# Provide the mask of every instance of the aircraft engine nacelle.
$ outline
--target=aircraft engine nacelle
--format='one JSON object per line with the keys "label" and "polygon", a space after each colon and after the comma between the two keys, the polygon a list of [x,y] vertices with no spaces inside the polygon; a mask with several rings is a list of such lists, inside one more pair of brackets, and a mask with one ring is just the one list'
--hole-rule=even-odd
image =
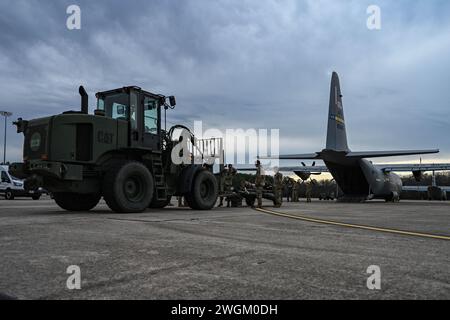
{"label": "aircraft engine nacelle", "polygon": [[423,179],[423,172],[421,171],[413,171],[413,175],[416,181],[419,182]]}
{"label": "aircraft engine nacelle", "polygon": [[311,173],[307,172],[299,171],[294,171],[294,173],[304,181],[308,180],[311,176]]}

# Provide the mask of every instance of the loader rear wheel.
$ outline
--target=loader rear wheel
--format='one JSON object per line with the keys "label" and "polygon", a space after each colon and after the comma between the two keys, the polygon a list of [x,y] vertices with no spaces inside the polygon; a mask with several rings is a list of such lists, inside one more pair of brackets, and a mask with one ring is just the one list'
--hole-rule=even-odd
{"label": "loader rear wheel", "polygon": [[218,196],[218,185],[217,180],[214,175],[210,172],[206,170],[201,170],[203,171],[198,172],[194,179],[192,189],[185,197],[188,204],[192,209],[199,210],[209,210],[213,208],[217,200]]}
{"label": "loader rear wheel", "polygon": [[114,164],[107,172],[104,178],[103,185],[103,195],[106,202],[110,209],[118,213],[140,213],[147,209],[152,201],[154,193],[154,180],[152,174],[142,163],[133,161]]}
{"label": "loader rear wheel", "polygon": [[96,207],[100,200],[101,196],[97,194],[88,194],[66,193],[54,193],[54,199],[58,206],[65,210],[70,211],[77,211],[75,212],[84,211],[88,211]]}

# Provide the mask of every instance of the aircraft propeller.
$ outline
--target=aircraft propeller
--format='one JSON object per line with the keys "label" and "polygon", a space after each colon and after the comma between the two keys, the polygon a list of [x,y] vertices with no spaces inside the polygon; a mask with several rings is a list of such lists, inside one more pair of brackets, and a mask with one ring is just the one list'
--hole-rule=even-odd
{"label": "aircraft propeller", "polygon": [[[306,180],[310,179],[311,175],[320,175],[321,173],[302,172],[301,172],[294,172],[304,181],[308,181]],[[303,167],[307,167],[306,163],[305,162],[301,162],[301,163]],[[316,166],[316,162],[314,161],[311,166],[311,167],[315,167]]]}

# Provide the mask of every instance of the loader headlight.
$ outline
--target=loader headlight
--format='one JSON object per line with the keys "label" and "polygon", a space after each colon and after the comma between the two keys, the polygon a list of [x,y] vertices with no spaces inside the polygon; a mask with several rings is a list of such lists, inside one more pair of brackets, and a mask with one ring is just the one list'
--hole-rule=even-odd
{"label": "loader headlight", "polygon": [[30,147],[32,151],[38,151],[40,147],[41,143],[41,135],[39,132],[35,132],[31,137],[30,142]]}

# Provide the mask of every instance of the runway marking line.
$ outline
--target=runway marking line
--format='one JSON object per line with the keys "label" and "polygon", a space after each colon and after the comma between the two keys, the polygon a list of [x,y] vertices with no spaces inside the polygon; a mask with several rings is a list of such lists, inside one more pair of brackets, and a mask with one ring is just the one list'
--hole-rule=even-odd
{"label": "runway marking line", "polygon": [[444,240],[450,241],[450,236],[437,235],[417,232],[385,228],[369,226],[353,224],[339,222],[314,218],[298,215],[294,215],[286,213],[265,209],[255,208],[255,210],[264,213],[276,216],[284,217],[299,220],[316,223],[345,227],[350,228],[367,230],[388,233],[404,235],[435,239]]}

